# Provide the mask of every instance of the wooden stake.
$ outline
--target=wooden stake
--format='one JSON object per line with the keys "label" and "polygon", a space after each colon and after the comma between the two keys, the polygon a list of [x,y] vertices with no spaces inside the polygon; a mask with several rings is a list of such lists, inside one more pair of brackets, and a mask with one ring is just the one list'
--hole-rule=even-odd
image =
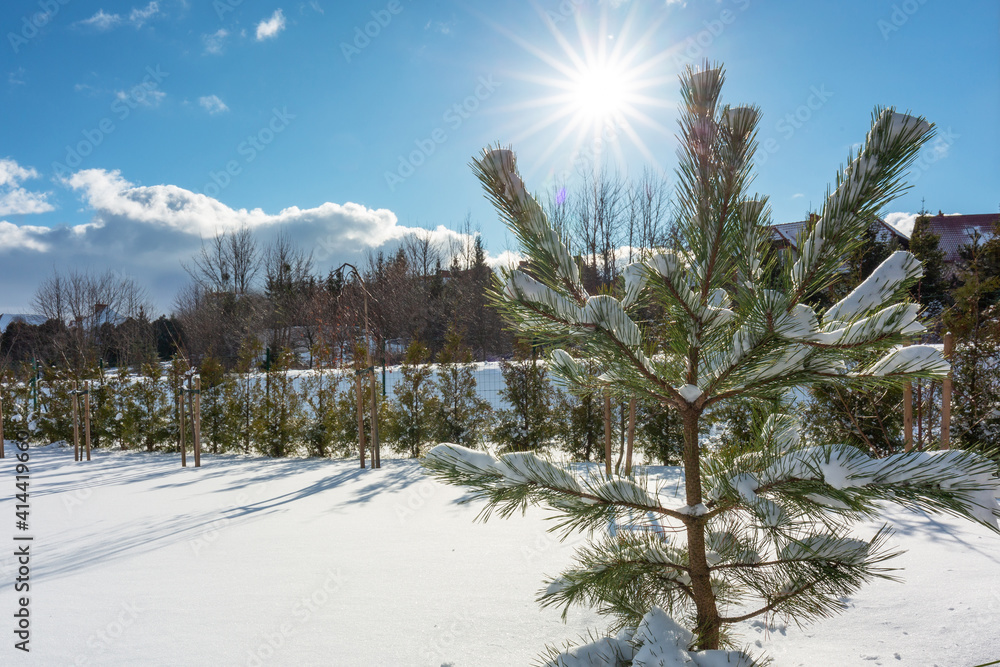
{"label": "wooden stake", "polygon": [[[950,433],[951,411],[952,389],[952,372],[950,367],[948,373],[942,383],[941,431],[940,442],[940,448],[946,450],[950,448]],[[944,337],[944,345],[943,352],[945,358],[950,364],[954,345],[954,338],[952,332],[947,332]]]}
{"label": "wooden stake", "polygon": [[85,434],[86,460],[91,462],[91,448],[90,425],[90,385],[89,381],[86,385],[84,392],[84,414]]}
{"label": "wooden stake", "polygon": [[357,415],[359,435],[359,444],[360,466],[363,470],[365,467],[365,439],[363,419],[364,413],[364,407],[362,391],[362,379],[360,374],[356,374],[356,381],[357,405]]}
{"label": "wooden stake", "polygon": [[73,381],[73,389],[71,393],[72,397],[73,419],[74,449],[74,461],[80,461],[79,431],[78,416],[78,385],[76,380]]}
{"label": "wooden stake", "polygon": [[195,390],[194,397],[194,412],[193,416],[194,432],[195,467],[200,467],[201,445],[200,435],[201,425],[200,397],[201,391],[201,381],[200,376],[195,376],[194,381]]}
{"label": "wooden stake", "polygon": [[372,467],[376,468],[380,468],[380,446],[378,425],[377,404],[376,382],[374,366],[371,366],[370,376],[371,402],[372,438]]}
{"label": "wooden stake", "polygon": [[186,467],[186,450],[185,433],[186,429],[184,411],[184,389],[183,380],[181,380],[178,390],[177,399],[179,430],[179,445],[181,453],[182,467]]}
{"label": "wooden stake", "polygon": [[625,476],[629,476],[631,473],[633,453],[633,449],[636,420],[636,402],[635,398],[631,398],[629,402],[629,412],[627,438],[627,448],[624,472]]}
{"label": "wooden stake", "polygon": [[609,478],[611,475],[612,440],[611,421],[611,400],[609,391],[604,391],[604,409],[605,453],[606,473]]}
{"label": "wooden stake", "polygon": [[904,423],[904,451],[908,452],[912,450],[913,446],[913,416],[912,393],[912,382],[907,382],[904,388],[903,399]]}
{"label": "wooden stake", "polygon": [[5,450],[4,442],[3,419],[3,400],[2,389],[0,389],[0,458],[5,458],[4,448]]}

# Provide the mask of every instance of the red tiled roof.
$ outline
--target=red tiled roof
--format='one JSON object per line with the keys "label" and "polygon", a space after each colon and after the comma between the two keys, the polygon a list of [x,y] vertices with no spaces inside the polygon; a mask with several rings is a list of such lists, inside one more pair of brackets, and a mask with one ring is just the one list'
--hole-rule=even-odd
{"label": "red tiled roof", "polygon": [[[804,220],[802,221],[792,222],[776,224],[772,225],[772,240],[779,243],[783,242],[793,247],[797,247],[797,239],[800,234],[807,230],[812,220]],[[882,226],[884,234],[894,236],[909,241],[899,231],[880,218],[875,219]]]}
{"label": "red tiled roof", "polygon": [[959,250],[962,246],[971,243],[973,230],[978,231],[982,237],[982,243],[991,238],[1000,215],[996,214],[947,215],[939,214],[930,218],[930,231],[940,237],[939,248],[946,253],[944,261],[950,263],[959,261]]}

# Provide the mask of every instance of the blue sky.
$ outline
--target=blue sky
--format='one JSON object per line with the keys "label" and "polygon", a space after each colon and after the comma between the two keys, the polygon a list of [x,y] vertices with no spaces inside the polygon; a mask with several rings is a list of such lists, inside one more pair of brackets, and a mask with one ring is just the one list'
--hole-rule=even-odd
{"label": "blue sky", "polygon": [[[628,1],[560,0],[503,3],[395,0],[367,2],[224,0],[107,1],[34,0],[5,2],[0,10],[0,127],[0,312],[28,309],[36,285],[55,269],[105,269],[127,271],[150,290],[158,311],[170,311],[173,296],[186,279],[179,263],[197,250],[201,239],[245,223],[259,228],[263,238],[282,228],[315,253],[320,270],[393,244],[416,228],[455,230],[469,213],[494,258],[515,247],[484,199],[467,162],[487,143],[513,143],[530,188],[541,192],[562,181],[572,191],[580,166],[605,164],[631,175],[650,165],[673,182],[679,69],[706,57],[726,64],[725,101],[757,104],[763,109],[756,190],[770,196],[775,222],[798,220],[820,205],[826,189],[854,145],[864,139],[875,104],[921,113],[937,125],[939,138],[925,149],[909,179],[915,187],[886,210],[902,221],[921,206],[950,213],[989,213],[1000,208],[1000,35],[1000,5],[993,0],[811,3],[753,0]],[[594,138],[612,121],[606,140]],[[436,230],[442,242],[455,233]]]}

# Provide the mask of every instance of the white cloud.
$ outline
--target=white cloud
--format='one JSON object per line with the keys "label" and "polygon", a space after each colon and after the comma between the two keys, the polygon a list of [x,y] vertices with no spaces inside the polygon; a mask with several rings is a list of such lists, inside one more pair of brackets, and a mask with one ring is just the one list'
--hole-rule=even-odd
{"label": "white cloud", "polygon": [[[301,247],[313,251],[317,271],[323,273],[346,261],[361,265],[367,252],[383,250],[389,255],[410,235],[429,238],[448,263],[450,249],[471,243],[472,237],[440,226],[431,231],[400,225],[394,212],[384,209],[372,209],[356,203],[327,203],[311,208],[289,207],[272,214],[259,209],[233,209],[216,199],[172,185],[138,186],[124,179],[119,171],[93,169],[76,172],[61,182],[79,195],[85,207],[94,213],[87,224],[49,228],[0,221],[0,263],[4,268],[4,293],[16,295],[26,304],[40,283],[56,267],[64,269],[87,266],[120,270],[134,276],[149,289],[160,310],[168,310],[178,292],[189,280],[180,264],[197,253],[203,240],[245,226],[252,229],[263,244],[280,230]],[[494,266],[516,263],[521,257],[507,251],[496,258],[488,256],[487,261]],[[3,174],[34,173],[14,165],[5,165]]]}
{"label": "white cloud", "polygon": [[118,13],[112,14],[105,13],[103,9],[99,9],[97,13],[89,18],[78,22],[82,25],[88,26],[100,31],[108,30],[115,27],[121,23],[121,17]]}
{"label": "white cloud", "polygon": [[130,23],[137,28],[141,27],[145,22],[159,14],[159,9],[157,1],[151,1],[146,7],[141,9],[137,8],[132,8],[129,17]]}
{"label": "white cloud", "polygon": [[166,96],[165,92],[156,89],[153,84],[142,84],[135,87],[129,92],[121,91],[116,91],[115,95],[117,99],[127,103],[131,107],[134,105],[130,102],[147,107],[157,107]]}
{"label": "white cloud", "polygon": [[893,212],[888,214],[884,218],[885,222],[892,227],[898,230],[907,237],[911,236],[917,214],[905,212]]}
{"label": "white cloud", "polygon": [[224,112],[229,110],[228,106],[216,95],[212,95],[208,96],[203,96],[199,98],[199,104],[208,111],[209,115],[213,115]]}
{"label": "white cloud", "polygon": [[204,46],[205,53],[216,55],[222,54],[225,46],[225,39],[229,36],[229,32],[225,28],[221,28],[214,33],[201,35]]}
{"label": "white cloud", "polygon": [[259,41],[270,38],[276,37],[285,27],[286,23],[282,9],[277,9],[270,19],[261,21],[256,28],[256,39]]}
{"label": "white cloud", "polygon": [[31,192],[19,186],[25,180],[36,179],[40,177],[36,169],[20,167],[15,160],[6,158],[0,160],[0,215],[20,215],[42,213],[54,210],[53,206],[47,201],[48,193],[36,192]]}
{"label": "white cloud", "polygon": [[311,0],[310,5],[313,9],[315,11],[321,14],[325,14],[325,12],[317,0]]}

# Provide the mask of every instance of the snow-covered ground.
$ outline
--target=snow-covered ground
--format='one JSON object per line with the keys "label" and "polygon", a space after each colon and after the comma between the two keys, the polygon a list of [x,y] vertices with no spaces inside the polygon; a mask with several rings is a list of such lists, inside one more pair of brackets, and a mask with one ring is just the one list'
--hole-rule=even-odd
{"label": "snow-covered ground", "polygon": [[[281,665],[478,666],[531,664],[546,643],[573,639],[604,624],[594,613],[574,608],[564,626],[557,610],[540,610],[534,600],[543,578],[567,565],[574,546],[549,536],[542,512],[476,524],[477,507],[456,505],[463,491],[428,480],[415,461],[386,460],[381,470],[358,470],[356,462],[204,456],[201,469],[181,469],[177,455],[95,452],[93,462],[74,463],[71,449],[53,446],[30,450],[30,530],[15,530],[15,459],[0,460],[0,541],[0,655],[0,665]],[[909,552],[896,561],[907,583],[877,582],[847,602],[849,610],[842,616],[802,629],[747,623],[740,628],[747,644],[774,657],[776,667],[878,665],[969,667],[1000,659],[1000,536],[960,521],[893,510],[897,544]],[[30,592],[15,593],[15,536],[30,535]],[[30,655],[14,649],[15,612],[21,595],[29,596]],[[653,469],[669,481],[679,478],[676,469]]]}

